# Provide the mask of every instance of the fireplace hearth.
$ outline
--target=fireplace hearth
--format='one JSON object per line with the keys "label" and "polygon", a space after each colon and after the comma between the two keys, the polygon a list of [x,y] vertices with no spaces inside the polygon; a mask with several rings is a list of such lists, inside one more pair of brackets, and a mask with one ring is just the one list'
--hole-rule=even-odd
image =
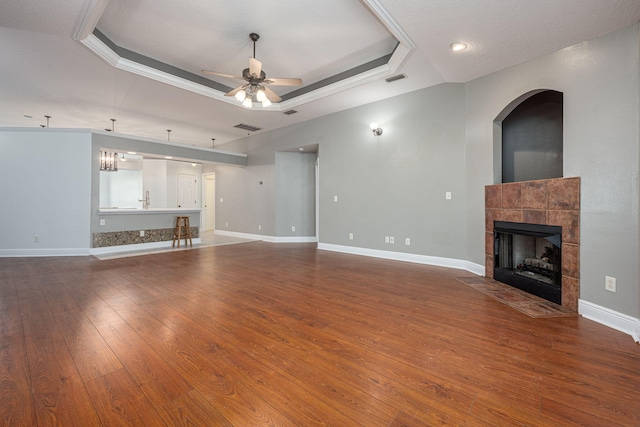
{"label": "fireplace hearth", "polygon": [[561,305],[562,297],[562,270],[561,265],[562,255],[562,227],[557,226],[499,221],[494,221],[494,279]]}

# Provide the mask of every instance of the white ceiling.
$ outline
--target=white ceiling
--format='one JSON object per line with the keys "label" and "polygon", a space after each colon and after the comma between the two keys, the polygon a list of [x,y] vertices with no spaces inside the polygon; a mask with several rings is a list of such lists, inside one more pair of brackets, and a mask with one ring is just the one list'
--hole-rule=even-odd
{"label": "white ceiling", "polygon": [[[116,118],[115,132],[165,140],[170,128],[172,142],[209,147],[214,137],[217,145],[248,135],[232,126],[243,123],[269,130],[444,82],[464,82],[638,22],[640,18],[640,0],[326,0],[314,2],[296,0],[260,1],[191,0],[187,2],[159,0],[1,0],[0,15],[0,126],[39,126],[46,123],[45,115],[51,115],[51,127],[111,128],[111,118]],[[372,70],[286,101],[267,110],[245,110],[223,92],[145,68],[113,52],[91,35],[94,24],[114,45],[202,77],[201,68],[239,75],[254,52],[248,33],[261,34],[255,51],[268,77],[302,77],[304,88],[394,51],[391,61]],[[448,47],[457,40],[470,46],[466,51],[454,53]],[[408,78],[392,83],[384,82],[385,77],[402,73]],[[216,83],[232,88],[240,82],[216,77]],[[272,87],[281,96],[295,88]],[[291,107],[299,112],[293,115],[282,114]]]}

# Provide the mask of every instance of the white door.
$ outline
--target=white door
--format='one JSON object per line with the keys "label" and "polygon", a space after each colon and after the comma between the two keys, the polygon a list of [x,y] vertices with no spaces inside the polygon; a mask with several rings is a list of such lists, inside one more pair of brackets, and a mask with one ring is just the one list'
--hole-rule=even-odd
{"label": "white door", "polygon": [[204,217],[203,230],[206,231],[215,230],[215,175],[207,175],[204,181],[205,186],[204,193],[204,205],[203,209]]}
{"label": "white door", "polygon": [[196,175],[186,174],[178,174],[178,208],[197,208],[197,201],[196,188],[197,186]]}

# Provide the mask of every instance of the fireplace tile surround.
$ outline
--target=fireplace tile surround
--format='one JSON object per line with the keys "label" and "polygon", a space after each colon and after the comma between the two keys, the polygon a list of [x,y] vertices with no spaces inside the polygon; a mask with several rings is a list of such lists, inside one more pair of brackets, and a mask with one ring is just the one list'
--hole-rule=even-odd
{"label": "fireplace tile surround", "polygon": [[580,232],[580,177],[572,177],[489,185],[485,187],[485,268],[487,277],[493,278],[494,261],[493,257],[494,221],[505,221],[562,226],[562,306],[577,313],[580,281],[579,274]]}

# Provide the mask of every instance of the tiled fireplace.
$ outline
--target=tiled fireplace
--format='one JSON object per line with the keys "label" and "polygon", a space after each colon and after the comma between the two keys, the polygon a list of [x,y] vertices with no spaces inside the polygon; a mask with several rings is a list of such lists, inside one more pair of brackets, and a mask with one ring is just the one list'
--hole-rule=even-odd
{"label": "tiled fireplace", "polygon": [[494,274],[494,221],[530,224],[537,224],[562,227],[561,296],[561,306],[577,312],[579,295],[580,213],[580,178],[562,178],[491,185],[485,187],[485,204],[486,232],[485,236],[486,276],[493,278]]}

